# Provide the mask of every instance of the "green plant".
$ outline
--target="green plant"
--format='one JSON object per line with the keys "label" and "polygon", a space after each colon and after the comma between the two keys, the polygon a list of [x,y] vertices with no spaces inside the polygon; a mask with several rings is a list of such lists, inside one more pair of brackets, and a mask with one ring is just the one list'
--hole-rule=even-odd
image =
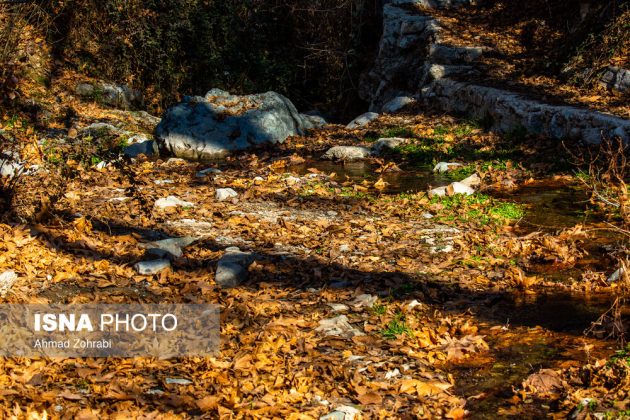
{"label": "green plant", "polygon": [[382,132],[382,136],[387,138],[392,137],[411,138],[415,137],[414,131],[407,127],[394,127],[385,130]]}
{"label": "green plant", "polygon": [[399,336],[404,334],[409,336],[413,336],[413,331],[406,325],[405,318],[404,314],[399,312],[395,316],[387,325],[381,332],[384,338],[389,339],[395,339]]}
{"label": "green plant", "polygon": [[382,316],[380,315],[385,315],[387,311],[387,306],[383,304],[379,303],[376,303],[372,306],[371,311],[374,315]]}

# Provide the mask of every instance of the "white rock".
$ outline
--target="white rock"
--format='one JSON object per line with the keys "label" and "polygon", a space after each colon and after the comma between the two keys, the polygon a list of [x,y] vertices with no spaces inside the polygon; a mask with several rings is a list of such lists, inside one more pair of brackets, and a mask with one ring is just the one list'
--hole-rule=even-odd
{"label": "white rock", "polygon": [[361,414],[359,410],[353,407],[349,406],[339,406],[332,412],[324,416],[320,417],[320,420],[354,420],[358,418]]}
{"label": "white rock", "polygon": [[398,96],[384,104],[381,110],[385,113],[394,113],[402,109],[407,106],[416,102],[414,98],[407,96]]}
{"label": "white rock", "polygon": [[416,308],[417,307],[422,307],[423,305],[422,303],[416,300],[411,301],[406,307],[407,311],[410,311]]}
{"label": "white rock", "polygon": [[346,127],[348,129],[354,129],[359,128],[365,126],[379,117],[379,114],[374,112],[368,112],[359,116],[349,123]]}
{"label": "white rock", "polygon": [[0,276],[0,296],[3,297],[7,294],[19,277],[17,275],[14,271],[10,270],[3,272]]}
{"label": "white rock", "polygon": [[174,181],[172,180],[168,180],[168,179],[166,180],[154,180],[154,183],[157,185],[161,185],[174,184]]}
{"label": "white rock", "polygon": [[467,195],[471,195],[475,193],[474,189],[460,182],[455,182],[446,187],[439,187],[429,191],[429,196],[433,197],[434,196],[442,196],[462,194]]}
{"label": "white rock", "polygon": [[440,162],[434,167],[433,172],[440,173],[444,173],[455,168],[463,166],[463,165],[459,163]]}
{"label": "white rock", "polygon": [[164,209],[164,208],[181,206],[184,207],[195,207],[195,203],[184,201],[174,196],[169,196],[166,198],[162,198],[158,199],[155,203],[155,207]]}
{"label": "white rock", "polygon": [[0,176],[11,178],[15,177],[23,170],[23,166],[17,162],[6,160],[0,160]]}
{"label": "white rock", "polygon": [[426,212],[422,214],[422,217],[425,219],[431,219],[435,217],[433,214]]}
{"label": "white rock", "polygon": [[335,312],[346,312],[350,309],[349,308],[348,306],[344,304],[334,303],[329,303],[328,306],[330,306],[333,310]]}
{"label": "white rock", "polygon": [[170,267],[170,261],[165,259],[159,259],[161,260],[146,261],[140,262],[134,265],[134,267],[139,274],[144,275],[151,275],[159,273],[165,269]]}
{"label": "white rock", "polygon": [[179,378],[166,378],[166,382],[167,384],[186,385],[192,384],[193,382],[187,379]]}
{"label": "white rock", "polygon": [[328,336],[339,336],[350,339],[356,336],[364,336],[365,334],[354,327],[350,323],[346,315],[341,315],[334,318],[321,320],[315,331],[322,332]]}
{"label": "white rock", "polygon": [[377,302],[378,298],[378,297],[373,295],[367,294],[363,294],[358,296],[357,296],[352,303],[353,307],[358,308],[363,308],[361,307],[369,308],[373,307],[376,302]]}
{"label": "white rock", "polygon": [[387,380],[395,378],[401,375],[401,374],[398,368],[396,368],[392,370],[387,372],[385,376],[386,381]]}
{"label": "white rock", "polygon": [[234,190],[231,188],[222,188],[216,190],[215,195],[216,200],[221,202],[229,199],[238,197],[238,193]]}
{"label": "white rock", "polygon": [[475,173],[475,174],[472,175],[461,181],[459,182],[462,184],[472,188],[477,187],[481,185],[481,179],[479,175]]}
{"label": "white rock", "polygon": [[336,160],[351,161],[365,159],[370,157],[371,153],[370,149],[362,146],[334,146],[327,151],[322,157],[322,159],[332,160]]}

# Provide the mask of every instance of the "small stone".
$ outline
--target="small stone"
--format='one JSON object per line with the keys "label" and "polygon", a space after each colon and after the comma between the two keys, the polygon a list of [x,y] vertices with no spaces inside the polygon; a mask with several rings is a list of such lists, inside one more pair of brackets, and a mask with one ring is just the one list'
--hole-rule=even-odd
{"label": "small stone", "polygon": [[171,266],[170,261],[166,259],[159,259],[161,260],[146,261],[135,264],[134,267],[139,274],[144,275],[151,275],[156,274]]}
{"label": "small stone", "polygon": [[365,159],[370,157],[371,153],[370,149],[360,146],[336,146],[329,149],[322,157],[322,159],[329,160],[334,160],[351,161]]}
{"label": "small stone", "polygon": [[366,308],[372,308],[377,301],[378,300],[377,296],[375,296],[368,294],[363,294],[356,297],[353,302],[353,307],[357,309],[365,307]]}
{"label": "small stone", "polygon": [[145,244],[142,245],[148,252],[161,258],[166,258],[169,254],[175,257],[181,257],[183,253],[182,249],[194,243],[198,238],[188,236],[186,237],[174,238],[170,238]]}
{"label": "small stone", "polygon": [[18,276],[14,271],[11,270],[2,272],[0,275],[0,296],[3,297],[7,294],[17,280]]}
{"label": "small stone", "polygon": [[459,182],[455,182],[445,187],[440,187],[433,189],[429,191],[429,197],[438,196],[451,196],[459,194],[470,195],[474,194],[475,190],[470,187]]}
{"label": "small stone", "polygon": [[222,188],[216,190],[215,195],[216,200],[220,202],[228,200],[232,198],[234,198],[238,197],[238,193],[234,190],[231,188]]}
{"label": "small stone", "polygon": [[163,209],[165,208],[182,206],[180,207],[194,207],[195,205],[194,203],[181,200],[179,198],[172,196],[168,196],[167,198],[163,198],[159,199],[155,202],[155,207]]}
{"label": "small stone", "polygon": [[209,174],[217,174],[222,173],[222,171],[216,168],[208,168],[197,172],[196,175],[197,178],[201,178],[205,177]]}
{"label": "small stone", "polygon": [[401,373],[398,368],[396,368],[392,370],[387,372],[385,376],[386,381],[387,380],[395,378],[401,375]]}
{"label": "small stone", "polygon": [[344,304],[334,303],[329,303],[328,306],[330,306],[334,312],[346,312],[350,309],[349,308],[348,306]]}
{"label": "small stone", "polygon": [[170,184],[174,184],[174,181],[172,180],[154,180],[154,183],[157,185],[163,185]]}
{"label": "small stone", "polygon": [[426,212],[422,214],[422,217],[425,219],[431,219],[435,217],[433,214]]}
{"label": "small stone", "polygon": [[472,188],[477,187],[481,185],[481,179],[479,175],[476,173],[459,182],[462,184]]}
{"label": "small stone", "polygon": [[218,262],[215,277],[215,282],[220,286],[224,288],[231,288],[236,287],[244,282],[248,279],[248,269],[253,261],[254,257],[252,253],[243,252],[238,248],[234,247],[226,248],[226,252]]}
{"label": "small stone", "polygon": [[158,154],[157,146],[154,140],[147,140],[149,139],[131,144],[124,149],[124,155],[130,158],[135,158],[142,154],[146,156],[152,156]]}
{"label": "small stone", "polygon": [[394,113],[416,102],[414,98],[407,96],[398,96],[384,104],[381,110],[385,113]]}
{"label": "small stone", "polygon": [[433,172],[440,173],[444,173],[454,169],[458,167],[462,167],[463,165],[459,163],[440,162],[434,167]]}
{"label": "small stone", "polygon": [[365,334],[351,325],[346,315],[340,315],[334,318],[321,320],[315,331],[322,332],[328,336],[339,336],[350,339],[356,336],[364,336]]}
{"label": "small stone", "polygon": [[99,170],[105,169],[108,165],[109,164],[105,161],[101,161],[94,167]]}
{"label": "small stone", "polygon": [[346,244],[344,244],[339,247],[339,252],[346,253],[350,251],[350,246]]}
{"label": "small stone", "polygon": [[355,129],[363,127],[367,125],[379,117],[379,114],[374,112],[368,112],[359,116],[349,123],[346,127],[348,129]]}
{"label": "small stone", "polygon": [[334,409],[336,410],[324,416],[320,417],[320,420],[354,420],[358,418],[361,414],[359,410],[353,407],[349,406],[341,406]]}
{"label": "small stone", "polygon": [[192,381],[187,379],[181,378],[166,378],[166,384],[186,385],[189,385],[193,383]]}

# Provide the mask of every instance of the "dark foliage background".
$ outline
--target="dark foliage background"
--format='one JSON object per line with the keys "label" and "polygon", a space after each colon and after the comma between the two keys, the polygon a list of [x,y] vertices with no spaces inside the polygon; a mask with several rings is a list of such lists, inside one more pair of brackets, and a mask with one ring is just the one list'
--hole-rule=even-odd
{"label": "dark foliage background", "polygon": [[153,106],[162,107],[175,100],[181,94],[201,94],[212,87],[220,87],[238,93],[276,90],[289,96],[303,109],[322,107],[337,113],[352,114],[360,105],[355,93],[357,80],[368,63],[380,36],[380,0],[296,0],[292,1],[266,0],[57,0],[43,3],[42,7],[55,19],[50,34],[56,57],[67,61],[86,74],[120,82],[126,82],[150,92],[150,97],[157,98]]}

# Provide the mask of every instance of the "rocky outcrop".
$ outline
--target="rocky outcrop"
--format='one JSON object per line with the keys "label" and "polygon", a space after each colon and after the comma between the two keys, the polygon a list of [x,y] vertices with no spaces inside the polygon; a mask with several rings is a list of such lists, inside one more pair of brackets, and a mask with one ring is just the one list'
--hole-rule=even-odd
{"label": "rocky outcrop", "polygon": [[582,140],[591,143],[599,143],[603,134],[609,136],[618,136],[626,140],[630,139],[630,124],[629,120],[598,112],[567,106],[550,105],[522,97],[521,95],[506,91],[447,79],[441,79],[433,82],[425,91],[427,102],[445,111],[481,119],[491,119],[496,130],[506,132],[523,129],[530,133],[539,134],[556,139]]}
{"label": "rocky outcrop", "polygon": [[609,66],[604,72],[600,80],[601,84],[607,88],[614,91],[624,94],[630,93],[630,70],[625,69],[617,67]]}
{"label": "rocky outcrop", "polygon": [[214,88],[203,97],[188,97],[182,102],[169,109],[156,129],[156,138],[161,150],[182,158],[196,160],[210,160],[224,157],[234,152],[249,149],[254,147],[284,142],[289,136],[302,135],[311,124],[305,122],[303,116],[299,114],[290,100],[275,92],[254,95],[238,96]]}
{"label": "rocky outcrop", "polygon": [[133,89],[126,85],[117,85],[106,83],[90,84],[92,83],[78,83],[74,92],[83,97],[90,98],[98,102],[117,108],[125,110],[142,108],[144,105],[144,98],[141,91]]}
{"label": "rocky outcrop", "polygon": [[[427,8],[457,7],[473,3],[468,1],[410,0],[393,0],[384,5],[383,19],[383,33],[374,67],[362,81],[359,94],[371,103],[370,111],[386,112],[385,107],[393,98],[403,96],[418,98],[426,106],[454,114],[492,121],[496,130],[506,132],[525,129],[529,133],[542,135],[556,139],[582,140],[591,143],[599,143],[603,136],[618,136],[630,142],[630,120],[608,114],[570,106],[550,105],[516,93],[469,82],[470,76],[482,74],[476,63],[484,53],[484,48],[445,44],[440,37],[441,29],[439,21],[431,15]],[[611,67],[605,73],[602,81],[608,88],[622,92],[627,91],[630,86],[630,77],[628,71]]]}
{"label": "rocky outcrop", "polygon": [[420,70],[425,63],[429,45],[437,41],[439,27],[436,20],[430,16],[420,14],[405,7],[417,5],[423,2],[398,0],[385,5],[383,11],[383,32],[379,47],[378,54],[372,69],[361,81],[359,93],[362,98],[371,103],[370,111],[379,111],[383,104],[398,96],[405,96],[407,92],[416,92],[422,77]]}

